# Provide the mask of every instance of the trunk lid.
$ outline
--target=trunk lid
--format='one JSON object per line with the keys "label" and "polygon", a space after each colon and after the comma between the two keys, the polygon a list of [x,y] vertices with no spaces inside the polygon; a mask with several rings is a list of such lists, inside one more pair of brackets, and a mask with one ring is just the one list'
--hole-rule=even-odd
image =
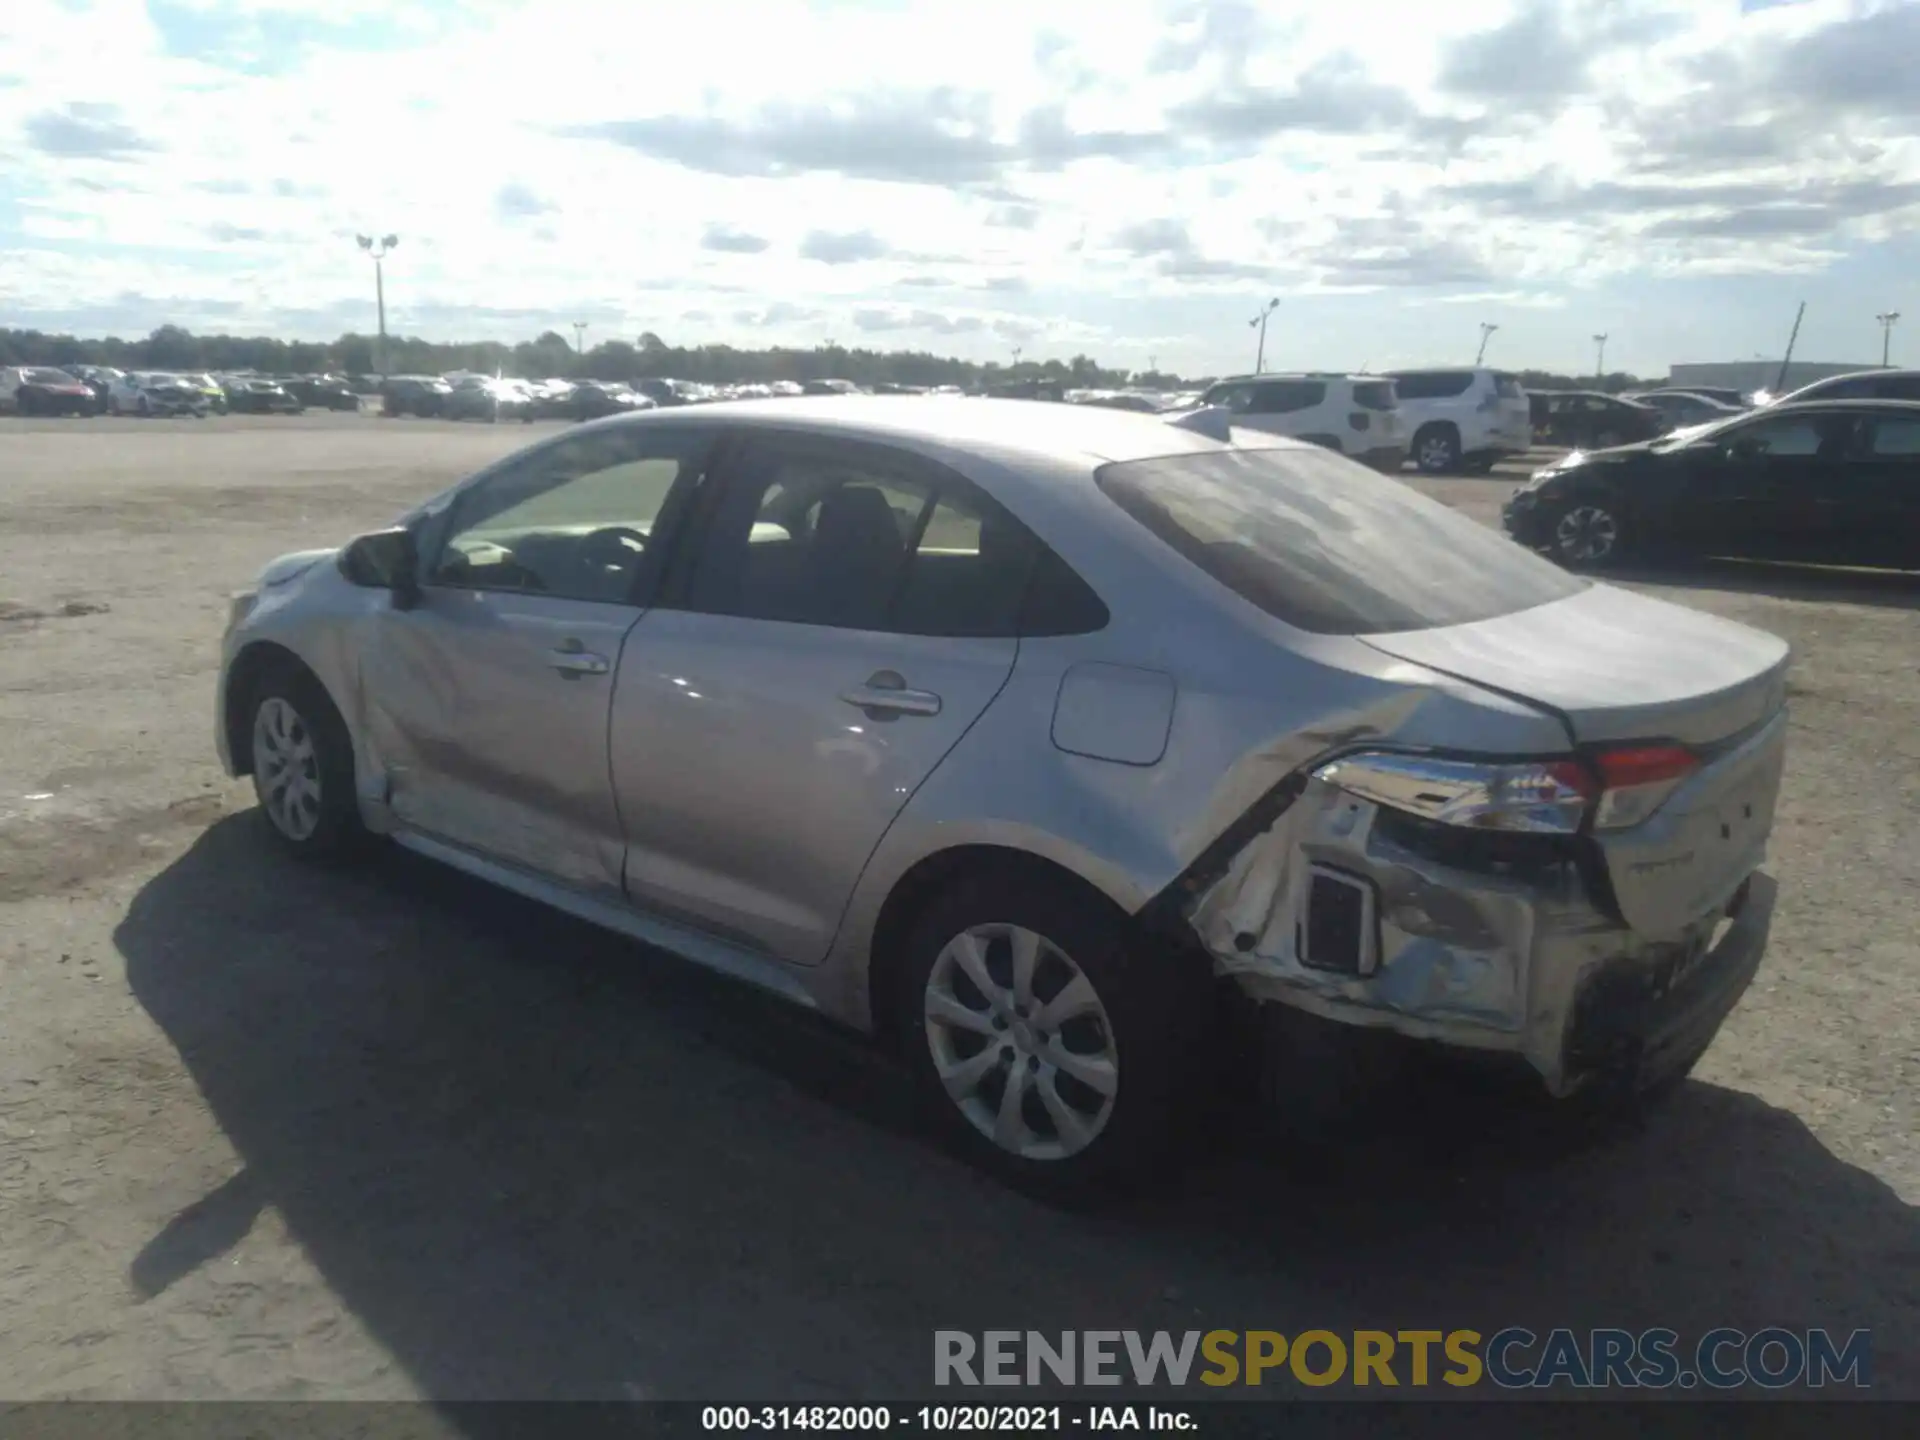
{"label": "trunk lid", "polygon": [[1697,611],[1599,584],[1566,599],[1469,625],[1363,638],[1377,650],[1530,703],[1559,716],[1576,748],[1665,741],[1688,746],[1702,762],[1645,821],[1627,828],[1594,831],[1623,920],[1648,938],[1683,938],[1718,917],[1746,877],[1763,862],[1784,766],[1788,645],[1778,637]]}
{"label": "trunk lid", "polygon": [[1549,709],[1561,716],[1574,742],[1583,745],[1654,740],[1704,746],[1743,732],[1765,720],[1783,704],[1789,648],[1780,638],[1712,615],[1598,583],[1562,600],[1467,625],[1362,637],[1372,648]]}

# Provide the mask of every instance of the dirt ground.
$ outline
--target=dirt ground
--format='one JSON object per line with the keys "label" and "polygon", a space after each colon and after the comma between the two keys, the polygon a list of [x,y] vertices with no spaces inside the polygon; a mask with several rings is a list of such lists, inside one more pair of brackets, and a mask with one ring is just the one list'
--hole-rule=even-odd
{"label": "dirt ground", "polygon": [[[289,867],[260,844],[249,791],[218,774],[210,708],[224,600],[275,553],[343,539],[531,437],[525,428],[319,416],[145,423],[0,421],[0,1303],[0,1397],[623,1397],[826,1399],[924,1394],[935,1328],[1235,1329],[1670,1326],[1689,1339],[1714,1326],[1871,1328],[1876,1392],[1920,1396],[1913,1330],[1920,1287],[1919,1071],[1920,583],[1718,566],[1651,589],[1778,632],[1796,647],[1792,751],[1774,851],[1782,897],[1771,958],[1693,1081],[1645,1127],[1574,1149],[1494,1108],[1427,1094],[1331,1151],[1282,1151],[1256,1132],[1219,1136],[1208,1160],[1172,1192],[1086,1217],[1053,1212],[978,1177],[917,1138],[889,1068],[860,1044],[759,996],[405,856],[337,875]],[[1515,476],[1422,484],[1487,519]]]}

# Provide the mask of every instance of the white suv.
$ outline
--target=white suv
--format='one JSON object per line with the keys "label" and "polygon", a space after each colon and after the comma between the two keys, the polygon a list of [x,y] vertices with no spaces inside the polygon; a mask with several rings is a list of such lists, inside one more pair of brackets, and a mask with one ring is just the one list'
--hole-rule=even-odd
{"label": "white suv", "polygon": [[1482,472],[1490,471],[1501,459],[1525,453],[1533,444],[1529,398],[1514,375],[1483,368],[1464,367],[1390,371],[1398,393],[1401,422],[1410,435],[1409,450],[1421,472],[1435,475],[1462,468]]}
{"label": "white suv", "polygon": [[1393,380],[1386,377],[1318,373],[1268,374],[1219,380],[1201,396],[1201,405],[1230,410],[1234,426],[1311,441],[1389,473],[1399,469],[1406,454]]}

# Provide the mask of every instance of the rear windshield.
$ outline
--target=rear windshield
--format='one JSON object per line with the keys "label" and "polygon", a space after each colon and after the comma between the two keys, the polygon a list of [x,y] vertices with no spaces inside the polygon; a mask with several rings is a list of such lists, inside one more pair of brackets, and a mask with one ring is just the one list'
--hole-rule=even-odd
{"label": "rear windshield", "polygon": [[1133,518],[1209,576],[1288,625],[1313,633],[1347,635],[1416,630],[1471,623],[1566,598],[1586,588],[1584,581],[1402,483],[1319,448],[1197,453],[1106,465],[1095,473],[1099,487]]}
{"label": "rear windshield", "polygon": [[1353,388],[1353,396],[1356,403],[1362,407],[1374,410],[1396,409],[1397,398],[1393,381],[1357,382]]}

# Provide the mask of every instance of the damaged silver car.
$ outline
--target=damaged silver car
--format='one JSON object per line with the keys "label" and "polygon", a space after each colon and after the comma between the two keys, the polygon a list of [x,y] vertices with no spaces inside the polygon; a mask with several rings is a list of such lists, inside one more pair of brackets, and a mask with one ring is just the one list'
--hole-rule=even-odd
{"label": "damaged silver car", "polygon": [[1523,1062],[1557,1098],[1606,1085],[1637,1092],[1686,1072],[1750,982],[1766,945],[1774,889],[1761,869],[1783,767],[1787,646],[1772,635],[1573,576],[1398,482],[1309,444],[1118,411],[992,400],[840,397],[663,410],[594,423],[520,451],[373,535],[277,560],[233,606],[218,697],[218,746],[231,773],[252,775],[270,833],[297,855],[335,856],[378,836],[790,998],[895,1045],[941,1126],[978,1160],[1016,1179],[1065,1188],[1104,1184],[1152,1163],[1180,1126],[1222,989],[1345,1035],[1383,1032]]}

